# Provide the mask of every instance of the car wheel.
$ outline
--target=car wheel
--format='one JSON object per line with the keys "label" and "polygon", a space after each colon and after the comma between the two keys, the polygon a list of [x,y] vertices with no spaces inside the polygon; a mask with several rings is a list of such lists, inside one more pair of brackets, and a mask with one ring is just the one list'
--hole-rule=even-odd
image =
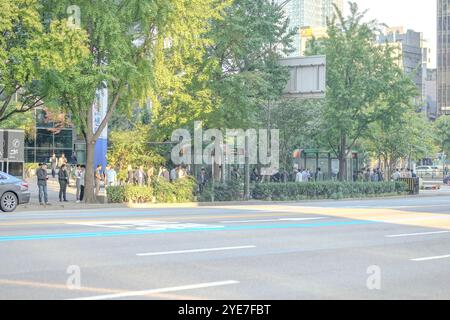
{"label": "car wheel", "polygon": [[18,200],[16,195],[14,193],[10,192],[5,192],[0,199],[0,209],[5,212],[12,212],[16,210],[18,204]]}

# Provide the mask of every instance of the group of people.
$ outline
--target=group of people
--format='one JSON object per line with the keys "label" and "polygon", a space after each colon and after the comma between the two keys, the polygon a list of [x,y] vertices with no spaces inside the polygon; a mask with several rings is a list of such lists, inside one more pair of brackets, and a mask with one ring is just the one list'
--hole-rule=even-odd
{"label": "group of people", "polygon": [[414,170],[408,168],[408,169],[403,168],[401,169],[396,169],[392,175],[392,180],[396,181],[402,178],[416,178],[417,176]]}
{"label": "group of people", "polygon": [[127,177],[125,181],[126,184],[141,186],[150,185],[155,177],[161,178],[169,182],[174,182],[179,179],[181,179],[189,175],[188,171],[186,167],[181,165],[175,166],[169,171],[166,167],[162,166],[159,167],[159,171],[156,173],[155,169],[151,164],[146,171],[143,165],[139,166],[134,169],[130,164],[127,169]]}
{"label": "group of people", "polygon": [[[67,163],[62,162],[58,165],[59,169],[56,174],[56,168],[52,168],[52,176],[58,180],[59,186],[59,202],[68,202],[67,197],[67,188],[69,184],[70,180],[70,174],[67,167]],[[48,197],[48,168],[46,163],[40,163],[37,171],[36,171],[38,190],[39,188],[39,201],[40,205],[50,205]],[[83,201],[84,195],[85,178],[85,174],[86,166],[82,165],[83,166],[77,165],[76,169],[74,172],[76,181],[77,191],[77,203]]]}

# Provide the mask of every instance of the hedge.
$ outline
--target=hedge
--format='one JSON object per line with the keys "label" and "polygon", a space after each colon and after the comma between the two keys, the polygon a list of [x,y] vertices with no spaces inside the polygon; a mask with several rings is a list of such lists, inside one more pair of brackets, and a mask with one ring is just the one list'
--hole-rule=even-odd
{"label": "hedge", "polygon": [[108,203],[124,203],[128,202],[137,203],[149,203],[154,201],[162,203],[174,203],[191,202],[195,200],[196,181],[191,178],[184,178],[171,183],[163,179],[157,179],[153,181],[152,186],[140,186],[128,185],[112,187],[107,188]]}
{"label": "hedge", "polygon": [[257,184],[252,187],[252,195],[253,199],[260,200],[285,201],[324,199],[337,199],[352,198],[371,197],[404,194],[407,189],[407,185],[399,182],[380,182],[376,183],[370,182],[316,182],[312,183],[279,183]]}
{"label": "hedge", "polygon": [[[358,182],[354,183],[350,182],[313,182],[309,183],[268,183],[252,184],[251,189],[252,199],[266,201],[285,201],[308,200],[356,198],[384,196],[392,196],[406,193],[407,187],[406,183],[396,182]],[[146,186],[142,187],[131,185],[107,188],[108,201],[112,203],[122,203],[126,202],[143,203],[155,201],[161,203],[179,203],[195,201],[196,181],[191,178],[184,178],[172,183],[168,182],[163,179],[158,179],[153,182],[151,187]],[[233,181],[223,184],[215,184],[214,191],[214,201],[239,201],[244,199],[244,183],[237,181]],[[211,202],[213,193],[211,185],[209,185],[198,198],[199,202]]]}
{"label": "hedge", "polygon": [[[244,196],[244,184],[239,181],[232,181],[225,183],[215,184],[214,189],[214,201],[222,202],[225,201],[238,201],[243,200]],[[199,197],[199,202],[211,202],[212,198],[213,192],[211,184],[208,185],[208,186]]]}

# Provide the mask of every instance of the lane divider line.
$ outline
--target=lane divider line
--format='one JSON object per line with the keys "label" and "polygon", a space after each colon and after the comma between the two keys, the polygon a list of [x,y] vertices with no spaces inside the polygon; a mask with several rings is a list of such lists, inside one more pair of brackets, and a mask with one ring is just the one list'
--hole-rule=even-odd
{"label": "lane divider line", "polygon": [[219,222],[225,224],[244,223],[248,223],[267,222],[271,222],[290,221],[304,221],[317,220],[328,219],[325,217],[317,217],[313,218],[287,218],[275,219],[255,220],[247,220],[223,221]]}
{"label": "lane divider line", "polygon": [[414,233],[406,234],[388,235],[385,237],[390,238],[397,238],[404,237],[421,236],[432,235],[441,234],[445,234],[450,233],[450,231],[435,231],[437,232],[432,232]]}
{"label": "lane divider line", "polygon": [[429,257],[421,258],[411,259],[411,261],[418,262],[428,261],[435,260],[446,259],[450,258],[450,255],[442,255],[444,256],[439,256]]}
{"label": "lane divider line", "polygon": [[239,281],[231,280],[226,281],[205,283],[190,285],[173,287],[156,289],[139,291],[132,291],[114,294],[103,295],[70,299],[68,300],[101,300],[116,299],[143,296],[154,294],[182,291],[192,290],[223,286],[239,284]]}
{"label": "lane divider line", "polygon": [[227,247],[217,248],[201,249],[185,250],[171,251],[161,252],[143,253],[139,253],[135,255],[142,257],[147,256],[155,256],[166,255],[177,254],[198,253],[208,252],[223,251],[235,250],[250,249],[255,248],[257,247],[253,245],[249,245],[247,246]]}

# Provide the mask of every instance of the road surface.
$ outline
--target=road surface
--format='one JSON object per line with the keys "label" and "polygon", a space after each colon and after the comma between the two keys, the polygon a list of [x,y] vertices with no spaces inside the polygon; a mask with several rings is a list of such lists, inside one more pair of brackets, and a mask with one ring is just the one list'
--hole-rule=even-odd
{"label": "road surface", "polygon": [[435,197],[356,201],[327,201],[302,203],[158,209],[118,209],[74,210],[39,212],[22,212],[0,215],[0,299],[245,299],[450,299],[450,196]]}

